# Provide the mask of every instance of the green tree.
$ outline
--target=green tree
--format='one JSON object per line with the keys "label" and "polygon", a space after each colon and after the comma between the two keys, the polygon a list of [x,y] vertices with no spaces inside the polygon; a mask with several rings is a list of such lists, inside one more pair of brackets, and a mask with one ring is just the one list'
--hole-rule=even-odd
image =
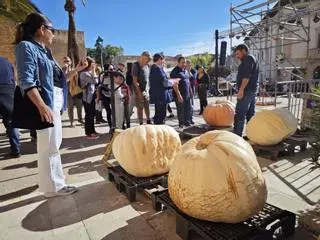
{"label": "green tree", "polygon": [[123,55],[124,51],[124,49],[120,46],[113,46],[109,44],[104,48],[105,50],[105,54],[106,52],[107,57],[114,56],[119,56]]}
{"label": "green tree", "polygon": [[191,61],[193,65],[193,66],[198,65],[205,67],[207,69],[209,69],[210,68],[212,63],[214,60],[214,56],[212,54],[206,53],[204,54],[195,55],[188,57]]}
{"label": "green tree", "polygon": [[93,58],[94,58],[97,63],[101,64],[101,49],[103,49],[103,55],[102,53],[103,59],[103,61],[106,62],[112,57],[119,56],[123,55],[124,51],[124,49],[120,46],[114,46],[109,44],[102,48],[101,47],[100,45],[96,43],[95,46],[95,48],[87,48],[87,55]]}
{"label": "green tree", "polygon": [[[74,0],[66,0],[64,8],[68,13],[69,20],[68,39],[68,55],[72,60],[72,61],[75,65],[78,64],[79,60],[80,60],[79,53],[79,48],[77,43],[76,32],[76,28],[74,16],[74,12],[76,11],[76,8]],[[82,0],[84,7],[87,1],[86,0]]]}

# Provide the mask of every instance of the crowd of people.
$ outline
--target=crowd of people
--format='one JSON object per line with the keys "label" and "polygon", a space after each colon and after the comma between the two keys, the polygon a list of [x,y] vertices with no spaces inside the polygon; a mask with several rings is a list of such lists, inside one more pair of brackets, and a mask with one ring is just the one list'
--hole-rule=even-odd
{"label": "crowd of people", "polygon": [[[15,53],[16,57],[17,81],[19,88],[16,88],[13,66],[7,59],[0,57],[0,112],[10,140],[12,157],[20,157],[19,131],[11,125],[15,90],[19,90],[24,97],[29,99],[36,108],[42,122],[49,123],[51,127],[30,129],[31,136],[37,140],[39,183],[39,189],[46,197],[50,197],[71,194],[77,191],[76,187],[67,185],[64,178],[59,150],[62,140],[62,132],[61,113],[67,109],[71,127],[74,127],[74,110],[76,106],[79,124],[84,124],[85,134],[88,139],[95,139],[99,137],[95,129],[95,123],[104,122],[101,111],[106,109],[108,126],[112,129],[116,128],[120,129],[130,128],[130,122],[135,106],[137,113],[139,124],[165,124],[168,112],[170,117],[174,116],[171,108],[170,103],[175,102],[179,127],[184,128],[193,124],[194,108],[194,97],[197,93],[200,103],[200,115],[207,105],[207,95],[210,79],[203,66],[197,66],[193,67],[191,61],[182,56],[177,59],[177,65],[168,76],[164,69],[165,59],[163,53],[155,53],[152,58],[148,51],[144,51],[136,62],[127,64],[119,63],[116,70],[113,64],[106,65],[102,75],[102,68],[95,63],[94,59],[88,57],[82,60],[74,67],[70,57],[64,57],[62,68],[53,57],[49,48],[54,37],[54,29],[50,20],[42,14],[32,13],[17,28]],[[237,83],[238,89],[238,100],[236,110],[234,132],[241,136],[245,121],[250,119],[254,114],[259,67],[254,57],[248,54],[248,48],[244,45],[239,45],[236,49],[236,55],[242,62],[239,68]],[[150,117],[150,104],[154,104],[155,108],[154,117]],[[84,107],[85,116],[82,115],[82,107]],[[114,99],[114,109],[112,109],[112,99]]]}
{"label": "crowd of people", "polygon": [[[131,124],[131,117],[136,106],[137,115],[139,124],[164,124],[167,117],[167,110],[170,118],[174,117],[170,104],[174,100],[177,110],[177,114],[180,129],[194,124],[193,119],[193,113],[194,97],[196,93],[199,97],[200,105],[200,115],[207,104],[207,92],[209,85],[209,76],[206,72],[203,66],[197,66],[194,70],[191,61],[181,56],[177,60],[177,64],[168,77],[164,69],[165,59],[163,53],[155,53],[152,59],[149,51],[144,51],[136,62],[127,64],[119,63],[116,69],[113,64],[105,64],[103,75],[101,66],[95,63],[94,59],[88,57],[79,64],[85,68],[67,80],[68,84],[68,113],[71,127],[74,127],[74,106],[77,110],[78,122],[85,125],[85,133],[88,139],[95,139],[99,137],[95,130],[95,124],[104,123],[108,123],[111,132],[113,128],[123,129],[130,128]],[[64,65],[62,68],[66,74],[73,70],[71,59],[67,56],[63,58]],[[114,89],[115,123],[112,122],[111,87],[111,83],[112,77],[114,82]],[[153,117],[150,116],[150,104],[155,104],[155,113]],[[85,115],[85,121],[82,120],[82,106],[84,107]],[[107,121],[103,119],[103,110],[105,110]]]}

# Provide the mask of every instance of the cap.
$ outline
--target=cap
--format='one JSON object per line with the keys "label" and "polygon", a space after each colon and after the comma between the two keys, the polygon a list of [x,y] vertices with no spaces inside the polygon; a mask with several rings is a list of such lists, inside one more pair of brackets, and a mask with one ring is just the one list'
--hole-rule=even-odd
{"label": "cap", "polygon": [[145,56],[151,58],[151,53],[150,55],[149,51],[146,51],[142,52],[141,56]]}
{"label": "cap", "polygon": [[165,58],[163,54],[161,53],[158,53],[154,54],[153,58],[153,62],[156,62],[160,59],[164,59]]}

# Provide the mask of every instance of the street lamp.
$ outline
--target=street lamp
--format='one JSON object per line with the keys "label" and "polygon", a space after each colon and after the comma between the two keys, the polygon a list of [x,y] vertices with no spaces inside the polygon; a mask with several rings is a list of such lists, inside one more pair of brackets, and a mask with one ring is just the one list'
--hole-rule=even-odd
{"label": "street lamp", "polygon": [[101,63],[101,67],[103,71],[104,69],[103,54],[103,38],[99,36],[98,37],[96,41],[96,45],[99,49],[100,47],[100,53]]}

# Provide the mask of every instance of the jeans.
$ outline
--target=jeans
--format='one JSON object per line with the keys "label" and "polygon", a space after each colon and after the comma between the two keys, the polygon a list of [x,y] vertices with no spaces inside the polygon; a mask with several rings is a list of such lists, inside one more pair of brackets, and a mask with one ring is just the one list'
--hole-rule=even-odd
{"label": "jeans", "polygon": [[63,90],[55,87],[54,90],[54,100],[53,119],[54,127],[49,128],[41,130],[37,130],[37,151],[39,156],[38,161],[39,185],[39,190],[44,193],[51,192],[57,192],[65,186],[65,178],[63,172],[60,153],[59,150],[62,140],[62,128],[61,117],[60,112],[63,106],[64,99],[63,96]]}
{"label": "jeans", "polygon": [[179,122],[179,126],[189,126],[190,124],[190,118],[191,106],[191,102],[190,98],[185,98],[182,103],[179,103],[178,100],[175,100],[177,109],[178,120]]}
{"label": "jeans", "polygon": [[165,124],[166,115],[167,109],[167,104],[163,104],[165,103],[161,104],[155,104],[155,114],[153,120],[155,125],[160,125]]}
{"label": "jeans", "polygon": [[77,113],[78,121],[82,121],[82,99],[76,96],[71,96],[71,94],[68,94],[68,114],[71,125],[72,124],[74,120],[74,107],[76,107],[77,111]]}
{"label": "jeans", "polygon": [[92,134],[96,133],[95,130],[94,126],[95,110],[95,99],[93,99],[91,103],[84,102],[85,116],[85,134],[88,136]]}
{"label": "jeans", "polygon": [[133,108],[135,107],[136,103],[136,95],[134,89],[134,88],[132,85],[130,88],[129,106],[129,113],[130,117],[132,116],[133,112]]}
{"label": "jeans", "polygon": [[173,114],[173,111],[169,103],[167,106],[168,113],[169,112],[171,114]]}
{"label": "jeans", "polygon": [[129,128],[130,126],[130,120],[129,107],[129,103],[124,103],[124,123],[126,123],[126,127]]}
{"label": "jeans", "polygon": [[242,136],[244,125],[246,119],[248,123],[252,117],[253,117],[255,113],[255,109],[256,93],[252,92],[253,93],[245,93],[244,97],[241,99],[237,100],[235,117],[234,118],[234,133],[240,136]]}
{"label": "jeans", "polygon": [[200,114],[202,114],[204,110],[204,109],[208,104],[207,100],[206,99],[204,100],[200,100]]}
{"label": "jeans", "polygon": [[190,100],[190,114],[189,119],[190,117],[189,122],[192,123],[193,123],[193,119],[194,107],[194,97],[192,96]]}
{"label": "jeans", "polygon": [[2,115],[3,119],[3,123],[8,133],[9,140],[11,149],[11,153],[20,153],[20,144],[19,133],[18,129],[14,128],[11,127],[11,120],[13,108],[14,95],[15,87],[14,85],[0,85],[0,114]]}
{"label": "jeans", "polygon": [[107,115],[107,120],[109,127],[112,127],[112,116],[111,103],[111,99],[110,97],[106,97],[102,95],[101,98],[102,104],[105,109],[106,109]]}

